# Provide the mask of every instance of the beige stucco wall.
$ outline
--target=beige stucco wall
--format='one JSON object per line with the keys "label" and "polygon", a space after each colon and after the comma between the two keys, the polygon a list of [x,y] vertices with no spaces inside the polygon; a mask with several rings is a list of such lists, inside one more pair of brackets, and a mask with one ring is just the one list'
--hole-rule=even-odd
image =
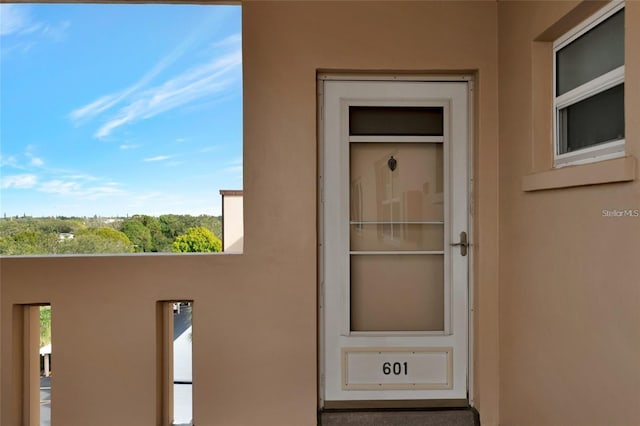
{"label": "beige stucco wall", "polygon": [[157,417],[157,388],[156,305],[157,300],[194,300],[193,358],[195,423],[207,425],[311,425],[316,423],[317,397],[317,200],[316,70],[350,70],[475,73],[477,79],[475,88],[474,197],[474,285],[475,291],[474,392],[484,425],[498,424],[498,232],[497,5],[492,2],[259,2],[243,3],[244,84],[244,166],[245,242],[243,255],[141,256],[113,257],[15,258],[0,260],[2,333],[1,368],[1,425],[19,424],[12,403],[15,391],[12,304],[46,302],[52,304],[55,351],[52,414],[54,424],[71,425],[155,424]]}
{"label": "beige stucco wall", "polygon": [[[500,2],[499,6],[500,150],[500,423],[506,425],[638,425],[638,416],[634,409],[640,399],[640,255],[640,217],[602,218],[602,209],[640,209],[640,181],[623,182],[526,192],[522,190],[523,177],[551,169],[551,65],[550,41],[601,5],[583,5],[574,11],[577,2]],[[634,162],[640,157],[640,61],[640,2],[628,1],[626,8],[626,150]],[[578,166],[587,172],[572,170],[596,180],[603,171],[589,166]]]}
{"label": "beige stucco wall", "polygon": [[[476,126],[474,153],[475,179],[476,262],[474,271],[476,292],[476,334],[484,336],[475,341],[476,403],[486,424],[497,424],[498,379],[497,312],[497,61],[497,5],[491,2],[249,2],[245,8],[245,28],[255,27],[263,29],[244,36],[245,49],[257,52],[255,57],[245,58],[245,82],[248,96],[252,93],[255,108],[245,112],[247,120],[254,117],[261,125],[246,128],[245,136],[251,139],[280,134],[283,130],[292,145],[282,143],[275,150],[265,144],[254,150],[245,149],[245,160],[277,164],[272,167],[279,170],[258,181],[252,170],[245,168],[245,178],[255,177],[260,191],[266,193],[277,192],[290,177],[285,172],[292,162],[283,159],[301,160],[301,150],[308,156],[315,156],[316,146],[307,142],[317,138],[309,132],[315,124],[315,106],[308,102],[315,97],[316,86],[313,80],[318,70],[436,72],[478,72],[475,98]],[[254,205],[251,200],[252,190],[245,186],[245,211],[247,215],[255,208],[277,216],[282,209],[294,207],[295,215],[303,218],[301,207],[316,204],[298,204],[301,195],[293,190],[273,198],[285,204],[272,203],[268,206]],[[253,232],[248,222],[245,227],[246,245]],[[284,106],[273,111],[274,106],[286,99]],[[308,170],[300,176],[305,179],[309,172],[315,175],[315,170]]]}

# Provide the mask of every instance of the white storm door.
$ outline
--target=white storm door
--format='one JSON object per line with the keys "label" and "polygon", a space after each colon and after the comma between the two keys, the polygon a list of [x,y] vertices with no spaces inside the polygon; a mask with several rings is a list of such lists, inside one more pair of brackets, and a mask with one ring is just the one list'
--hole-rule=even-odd
{"label": "white storm door", "polygon": [[324,80],[322,94],[322,149],[320,173],[322,226],[321,231],[321,396],[323,405],[329,401],[467,399],[469,342],[468,310],[468,196],[469,82],[363,81]]}

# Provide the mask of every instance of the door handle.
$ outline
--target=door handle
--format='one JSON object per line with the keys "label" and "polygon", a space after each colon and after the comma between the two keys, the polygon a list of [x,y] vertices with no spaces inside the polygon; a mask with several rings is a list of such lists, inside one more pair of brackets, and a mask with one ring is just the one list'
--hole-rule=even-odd
{"label": "door handle", "polygon": [[460,232],[460,241],[456,243],[451,243],[450,245],[455,247],[456,246],[460,246],[460,253],[463,257],[467,255],[468,247],[470,245],[468,242],[467,234],[465,231],[461,231],[463,232]]}

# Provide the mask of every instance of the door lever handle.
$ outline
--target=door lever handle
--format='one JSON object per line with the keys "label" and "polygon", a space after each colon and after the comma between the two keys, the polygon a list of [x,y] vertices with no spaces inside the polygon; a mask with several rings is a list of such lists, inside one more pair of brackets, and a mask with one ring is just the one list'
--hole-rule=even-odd
{"label": "door lever handle", "polygon": [[460,253],[462,256],[466,256],[467,254],[469,244],[468,241],[467,234],[465,231],[461,231],[463,232],[460,232],[460,241],[456,243],[451,243],[450,245],[455,247],[456,246],[460,246]]}

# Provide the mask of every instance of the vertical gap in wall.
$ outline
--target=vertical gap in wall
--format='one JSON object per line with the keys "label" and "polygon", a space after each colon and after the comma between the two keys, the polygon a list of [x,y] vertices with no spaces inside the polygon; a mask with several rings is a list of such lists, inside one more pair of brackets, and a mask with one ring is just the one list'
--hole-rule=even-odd
{"label": "vertical gap in wall", "polygon": [[39,316],[39,396],[39,402],[40,426],[51,426],[51,412],[52,390],[51,382],[52,368],[52,330],[51,326],[52,312],[51,305],[46,305],[36,306]]}
{"label": "vertical gap in wall", "polygon": [[179,301],[173,303],[173,341],[172,345],[173,349],[173,371],[174,389],[173,393],[174,425],[192,425],[193,421],[192,384],[192,338],[193,334],[192,329],[192,315],[193,305],[192,301]]}
{"label": "vertical gap in wall", "polygon": [[[51,308],[49,304],[27,304],[23,305],[15,305],[13,311],[13,356],[13,378],[14,382],[13,393],[16,397],[12,406],[15,418],[21,419],[19,423],[26,426],[35,426],[50,425],[51,389],[50,381],[51,363]],[[45,358],[42,354],[48,351],[46,372],[45,369]]]}
{"label": "vertical gap in wall", "polygon": [[192,318],[193,302],[189,300],[181,301],[164,301],[158,303],[158,363],[160,386],[158,386],[158,400],[160,401],[158,413],[161,424],[178,425],[193,425],[192,370]]}

